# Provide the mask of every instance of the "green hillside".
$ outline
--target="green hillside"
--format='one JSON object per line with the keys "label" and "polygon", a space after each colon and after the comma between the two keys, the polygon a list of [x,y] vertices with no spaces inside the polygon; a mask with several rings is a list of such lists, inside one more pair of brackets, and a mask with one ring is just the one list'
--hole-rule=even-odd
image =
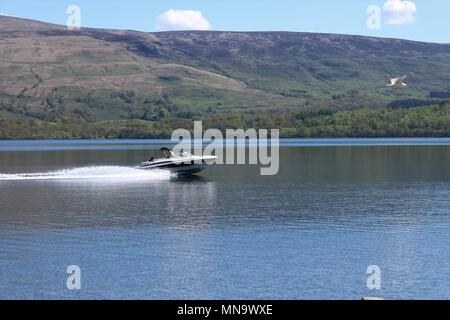
{"label": "green hillside", "polygon": [[[71,31],[62,26],[9,17],[0,16],[0,139],[22,138],[159,137],[168,135],[171,130],[180,126],[190,127],[193,119],[202,119],[211,126],[222,128],[231,127],[280,127],[284,136],[355,136],[450,135],[450,125],[444,120],[434,124],[421,123],[428,128],[402,128],[395,118],[388,116],[375,119],[378,125],[366,131],[353,124],[354,130],[330,124],[326,121],[339,122],[344,115],[375,117],[384,113],[420,117],[422,108],[431,118],[446,115],[450,93],[450,44],[425,43],[402,40],[343,35],[279,32],[216,32],[194,31],[151,33],[86,28],[78,31]],[[407,74],[408,89],[397,90],[386,87],[387,78]],[[380,129],[384,121],[389,121],[389,129]],[[303,121],[305,113],[312,122]]]}

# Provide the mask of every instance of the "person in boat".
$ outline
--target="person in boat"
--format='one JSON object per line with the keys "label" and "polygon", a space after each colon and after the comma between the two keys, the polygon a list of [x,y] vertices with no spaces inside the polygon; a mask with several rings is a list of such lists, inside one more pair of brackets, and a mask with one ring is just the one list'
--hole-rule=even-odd
{"label": "person in boat", "polygon": [[166,155],[166,158],[169,159],[175,157],[175,155],[170,149],[166,148],[161,148],[161,152],[163,156]]}
{"label": "person in boat", "polygon": [[[161,148],[162,157],[164,157],[168,159],[175,157],[175,154],[170,149],[166,148]],[[153,155],[148,160],[147,162],[153,162],[155,160]]]}

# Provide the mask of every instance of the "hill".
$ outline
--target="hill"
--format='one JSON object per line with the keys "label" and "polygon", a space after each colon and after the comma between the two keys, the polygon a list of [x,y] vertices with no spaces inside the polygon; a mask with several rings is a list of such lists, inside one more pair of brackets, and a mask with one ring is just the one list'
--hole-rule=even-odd
{"label": "hill", "polygon": [[[224,126],[292,126],[286,132],[299,132],[298,123],[290,121],[306,111],[314,113],[374,109],[421,107],[427,105],[445,105],[450,93],[450,45],[346,35],[281,32],[226,32],[192,31],[149,33],[124,30],[111,30],[86,28],[71,31],[62,26],[10,17],[0,16],[0,137],[13,138],[30,126],[47,127],[48,134],[41,130],[39,137],[84,137],[83,132],[90,132],[86,137],[107,137],[109,131],[112,136],[134,137],[143,133],[128,130],[136,124],[145,128],[146,136],[166,136],[171,129],[181,125],[189,127],[192,119],[200,119]],[[409,86],[408,90],[393,90],[386,87],[386,79],[407,73]],[[19,137],[36,138],[36,133],[23,133]],[[275,123],[270,120],[278,117],[286,120]],[[70,127],[71,132],[60,133]]]}

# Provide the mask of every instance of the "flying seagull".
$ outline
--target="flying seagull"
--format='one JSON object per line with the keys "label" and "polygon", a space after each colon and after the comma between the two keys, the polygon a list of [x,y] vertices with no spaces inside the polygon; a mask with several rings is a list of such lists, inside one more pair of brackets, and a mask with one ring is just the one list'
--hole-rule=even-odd
{"label": "flying seagull", "polygon": [[389,84],[386,86],[397,88],[403,87],[407,87],[407,83],[406,85],[403,81],[408,77],[405,75],[400,77],[391,79]]}

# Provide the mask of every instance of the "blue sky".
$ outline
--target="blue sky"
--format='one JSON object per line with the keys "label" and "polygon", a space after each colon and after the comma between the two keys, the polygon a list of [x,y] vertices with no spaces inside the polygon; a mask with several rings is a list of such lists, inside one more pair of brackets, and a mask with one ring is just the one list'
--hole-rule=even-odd
{"label": "blue sky", "polygon": [[[81,26],[151,31],[190,28],[235,31],[292,31],[337,33],[399,38],[432,42],[441,42],[450,43],[450,0],[348,0],[344,1],[328,0],[175,0],[6,0],[0,0],[0,12],[8,15],[62,24],[66,23],[68,16],[66,12],[68,5],[75,4],[81,8]],[[381,11],[381,29],[368,29],[366,22],[369,16],[366,11],[369,5],[377,5]],[[385,2],[389,2],[386,8]]]}

